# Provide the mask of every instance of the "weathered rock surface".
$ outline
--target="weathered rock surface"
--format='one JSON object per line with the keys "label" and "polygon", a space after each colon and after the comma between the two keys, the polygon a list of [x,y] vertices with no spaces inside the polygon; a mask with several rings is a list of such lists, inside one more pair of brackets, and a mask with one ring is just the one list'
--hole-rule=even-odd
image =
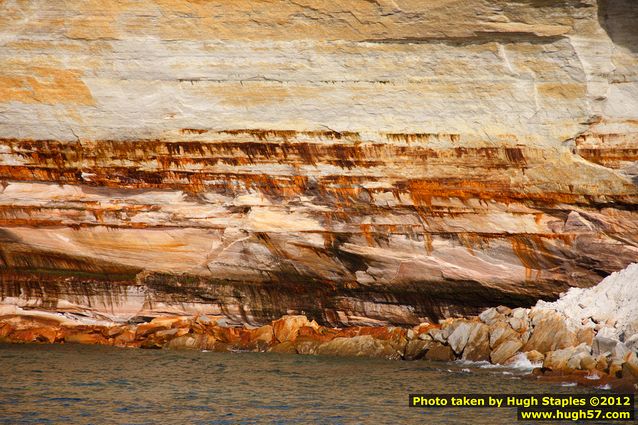
{"label": "weathered rock surface", "polygon": [[552,299],[570,287],[587,287],[638,258],[638,29],[638,4],[632,0],[367,1],[108,1],[0,1],[0,301],[5,305],[126,322],[158,316],[206,314],[225,317],[229,324],[261,325],[286,315],[302,314],[324,325],[412,325],[445,317],[477,314],[490,305],[529,306],[539,298]]}
{"label": "weathered rock surface", "polygon": [[489,328],[487,325],[479,323],[475,323],[468,337],[468,341],[463,351],[462,357],[464,360],[475,361],[488,361],[490,357],[489,332]]}
{"label": "weathered rock surface", "polygon": [[319,346],[317,350],[317,354],[324,355],[356,356],[377,357],[391,359],[401,359],[401,353],[389,342],[376,339],[369,335],[364,336],[346,337],[339,337],[332,340]]}

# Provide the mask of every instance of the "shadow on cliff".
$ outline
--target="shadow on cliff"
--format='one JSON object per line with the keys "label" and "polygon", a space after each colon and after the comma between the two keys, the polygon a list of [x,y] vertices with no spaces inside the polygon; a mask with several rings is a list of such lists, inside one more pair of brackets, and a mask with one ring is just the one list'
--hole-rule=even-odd
{"label": "shadow on cliff", "polygon": [[599,0],[598,5],[598,19],[601,26],[607,33],[613,42],[617,45],[628,49],[634,53],[638,53],[638,0]]}

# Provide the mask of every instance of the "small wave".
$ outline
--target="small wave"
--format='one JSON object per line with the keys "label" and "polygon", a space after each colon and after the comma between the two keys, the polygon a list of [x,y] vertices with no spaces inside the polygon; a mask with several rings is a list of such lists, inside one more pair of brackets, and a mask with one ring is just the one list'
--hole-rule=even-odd
{"label": "small wave", "polygon": [[468,366],[478,368],[493,368],[504,367],[501,365],[496,365],[491,363],[487,361],[476,361],[462,360],[458,360],[453,363],[455,363],[461,366]]}
{"label": "small wave", "polygon": [[601,378],[598,374],[594,372],[595,373],[593,373],[584,377],[587,379],[590,380],[599,380]]}
{"label": "small wave", "polygon": [[531,362],[524,353],[518,353],[507,365],[493,364],[487,361],[479,361],[459,360],[454,362],[462,366],[467,366],[484,369],[493,369],[497,368],[512,369],[517,369],[523,371],[527,371],[542,366],[542,362]]}
{"label": "small wave", "polygon": [[460,370],[462,371],[461,372],[467,373],[471,373],[471,370],[468,368],[464,368]]}
{"label": "small wave", "polygon": [[611,389],[611,385],[609,384],[605,384],[603,385],[602,385],[595,387],[596,389],[605,390],[609,390]]}
{"label": "small wave", "polygon": [[508,366],[515,369],[530,370],[542,366],[542,362],[531,362],[524,353],[518,353],[513,359],[511,363]]}
{"label": "small wave", "polygon": [[572,387],[577,386],[577,383],[575,382],[565,382],[560,385],[563,387]]}

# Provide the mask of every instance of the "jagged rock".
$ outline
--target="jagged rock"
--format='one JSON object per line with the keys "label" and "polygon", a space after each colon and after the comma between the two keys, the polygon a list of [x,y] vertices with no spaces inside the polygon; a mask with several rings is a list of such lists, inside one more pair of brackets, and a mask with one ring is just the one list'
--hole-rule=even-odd
{"label": "jagged rock", "polygon": [[577,341],[576,335],[567,328],[564,318],[555,313],[550,312],[535,315],[533,319],[534,327],[530,338],[524,346],[524,351],[536,350],[542,353],[546,353],[552,351],[569,347],[575,346]]}
{"label": "jagged rock", "polygon": [[134,343],[136,336],[135,330],[128,328],[124,328],[121,333],[114,337],[114,345],[119,346],[129,346]]}
{"label": "jagged rock", "polygon": [[305,316],[299,315],[294,316],[290,315],[289,316],[285,316],[273,322],[273,328],[274,336],[279,342],[294,341],[298,335],[300,327],[308,326],[315,327],[317,326],[316,322],[310,322]]}
{"label": "jagged rock", "polygon": [[479,315],[479,319],[488,325],[492,325],[494,322],[503,320],[504,316],[497,311],[496,308],[490,308],[485,310]]}
{"label": "jagged rock", "polygon": [[578,330],[576,336],[577,341],[580,345],[580,343],[584,343],[590,346],[593,346],[594,342],[594,338],[595,334],[594,329],[590,327],[586,327]]}
{"label": "jagged rock", "polygon": [[454,328],[450,333],[447,339],[447,341],[450,346],[457,355],[460,355],[465,347],[468,341],[470,334],[473,329],[473,324],[468,322],[462,322],[457,325]]}
{"label": "jagged rock", "polygon": [[310,337],[305,337],[301,336],[297,337],[294,343],[295,349],[298,354],[309,355],[317,354],[318,349],[321,344],[321,341],[314,339]]}
{"label": "jagged rock", "polygon": [[591,355],[587,354],[587,355],[582,356],[579,368],[583,370],[587,370],[591,371],[595,369],[596,369],[597,363],[596,359]]}
{"label": "jagged rock", "polygon": [[612,359],[623,359],[631,352],[625,344],[618,342],[613,349],[611,355],[612,353]]}
{"label": "jagged rock", "polygon": [[293,354],[297,352],[296,349],[294,342],[290,341],[285,341],[284,342],[274,345],[267,351],[275,353]]}
{"label": "jagged rock", "polygon": [[10,323],[0,323],[0,338],[2,338],[6,337],[12,332],[13,328]]}
{"label": "jagged rock", "polygon": [[64,335],[64,341],[68,343],[73,343],[95,345],[106,345],[107,341],[101,334],[95,333],[68,333]]}
{"label": "jagged rock", "polygon": [[117,325],[113,326],[108,326],[102,333],[105,337],[110,338],[115,337],[121,334],[126,328],[122,326],[118,326]]}
{"label": "jagged rock", "polygon": [[182,332],[182,335],[189,332],[188,331],[187,329],[183,329],[174,328],[170,329],[162,330],[155,332],[155,337],[160,338],[169,338],[175,336],[177,336],[180,331]]}
{"label": "jagged rock", "polygon": [[593,339],[592,349],[594,355],[599,355],[607,353],[611,354],[615,347],[618,342],[616,340],[599,335],[596,335]]}
{"label": "jagged rock", "polygon": [[416,360],[420,359],[424,357],[427,351],[432,344],[432,340],[413,339],[407,343],[404,354],[404,360]]}
{"label": "jagged rock", "polygon": [[463,351],[462,358],[466,360],[475,361],[486,361],[490,359],[489,328],[487,325],[480,323],[474,323],[470,332],[467,343]]}
{"label": "jagged rock", "polygon": [[568,362],[574,353],[574,347],[568,347],[570,348],[561,349],[547,352],[543,363],[543,367],[554,370],[563,370],[567,369]]}
{"label": "jagged rock", "polygon": [[270,344],[274,337],[273,326],[269,325],[265,325],[256,329],[251,332],[252,336],[252,339],[258,341],[262,342],[266,344]]}
{"label": "jagged rock", "polygon": [[431,341],[434,339],[430,335],[426,333],[421,333],[423,334],[419,334],[418,339],[425,341]]}
{"label": "jagged rock", "polygon": [[16,341],[23,342],[41,342],[52,343],[56,341],[58,333],[58,330],[55,328],[41,327],[34,327],[36,328],[21,329],[13,331],[11,334],[12,339]]}
{"label": "jagged rock", "polygon": [[455,359],[454,353],[451,347],[438,342],[433,342],[430,346],[428,350],[425,355],[425,359],[433,361],[451,361]]}
{"label": "jagged rock", "polygon": [[583,343],[578,346],[572,348],[572,354],[567,362],[567,368],[572,369],[580,369],[583,362],[587,363],[591,361],[593,363],[593,358],[591,355],[591,348]]}
{"label": "jagged rock", "polygon": [[215,340],[211,337],[203,334],[188,334],[184,335],[178,336],[168,341],[165,346],[170,349],[207,349],[211,348],[214,344]]}
{"label": "jagged rock", "polygon": [[622,374],[623,378],[632,378],[638,382],[638,356],[633,352],[628,353],[622,366]]}
{"label": "jagged rock", "polygon": [[195,319],[195,323],[197,323],[204,326],[209,326],[213,324],[213,322],[208,316],[204,315],[198,315]]}
{"label": "jagged rock", "polygon": [[161,322],[154,322],[144,323],[137,326],[136,331],[136,338],[140,339],[147,337],[153,333],[157,332],[157,331],[170,329],[172,322],[170,323],[159,321]]}
{"label": "jagged rock", "polygon": [[528,326],[528,324],[527,320],[518,318],[516,317],[511,317],[507,322],[514,331],[521,333],[527,330]]}
{"label": "jagged rock", "polygon": [[322,355],[351,356],[379,357],[389,359],[401,359],[401,354],[390,342],[378,340],[369,335],[357,336],[350,338],[345,338],[339,337],[320,345],[317,349],[317,354]]}
{"label": "jagged rock", "polygon": [[536,363],[541,362],[544,360],[545,356],[541,353],[535,350],[533,350],[524,353],[529,361],[532,363]]}
{"label": "jagged rock", "polygon": [[625,345],[632,351],[636,353],[638,353],[638,333],[637,333],[625,340]]}
{"label": "jagged rock", "polygon": [[503,342],[507,340],[514,339],[518,339],[519,335],[511,328],[507,322],[502,321],[498,321],[492,323],[489,328],[489,339],[490,347],[495,348]]}
{"label": "jagged rock", "polygon": [[449,329],[442,329],[434,328],[427,331],[427,335],[433,340],[443,344],[447,343],[447,338],[449,335]]}
{"label": "jagged rock", "polygon": [[172,328],[176,325],[180,324],[183,320],[183,318],[179,316],[171,316],[167,317],[157,317],[152,319],[147,326],[154,326],[166,329]]}
{"label": "jagged rock", "polygon": [[591,354],[591,347],[584,343],[583,343],[575,347],[570,347],[549,352],[545,355],[545,359],[543,363],[543,367],[554,370],[571,371],[580,369],[587,370],[592,370],[596,367],[596,362],[594,358]]}
{"label": "jagged rock", "polygon": [[496,307],[496,311],[500,314],[505,315],[503,316],[508,316],[512,313],[512,309],[506,306],[501,306],[503,305]]}
{"label": "jagged rock", "polygon": [[497,364],[503,364],[512,357],[520,350],[523,345],[521,341],[516,339],[509,339],[502,342],[497,346],[493,350],[490,355],[490,359],[492,363]]}

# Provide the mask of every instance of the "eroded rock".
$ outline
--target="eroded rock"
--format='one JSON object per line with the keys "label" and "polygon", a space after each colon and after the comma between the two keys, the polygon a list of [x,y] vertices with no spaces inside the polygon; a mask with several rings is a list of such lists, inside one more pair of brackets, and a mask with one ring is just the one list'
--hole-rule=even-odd
{"label": "eroded rock", "polygon": [[473,361],[488,361],[490,358],[489,331],[489,327],[487,325],[480,323],[474,323],[468,337],[468,341],[464,349],[462,356],[463,359]]}
{"label": "eroded rock", "polygon": [[401,354],[390,342],[378,340],[369,335],[347,338],[339,337],[320,345],[316,351],[318,355],[356,356],[375,357],[390,359],[401,359]]}
{"label": "eroded rock", "polygon": [[425,358],[432,361],[451,361],[455,359],[454,353],[451,347],[437,342],[433,342],[426,353]]}

